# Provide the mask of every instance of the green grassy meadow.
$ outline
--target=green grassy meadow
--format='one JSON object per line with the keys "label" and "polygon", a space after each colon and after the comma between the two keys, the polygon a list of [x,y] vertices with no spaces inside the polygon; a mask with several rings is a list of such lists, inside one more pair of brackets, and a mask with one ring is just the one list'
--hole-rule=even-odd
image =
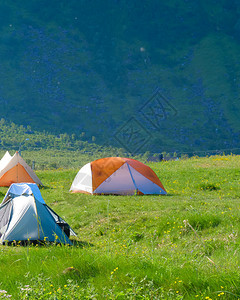
{"label": "green grassy meadow", "polygon": [[[239,181],[240,177],[240,156],[229,155],[198,158],[149,164],[159,177],[168,192],[168,196],[93,196],[81,194],[70,194],[69,189],[78,169],[41,170],[36,172],[45,186],[40,190],[47,204],[68,222],[78,235],[73,246],[48,245],[44,246],[1,246],[0,298],[23,299],[240,299],[240,293],[240,205],[239,201],[240,197]],[[8,188],[0,188],[0,194],[2,199]]]}

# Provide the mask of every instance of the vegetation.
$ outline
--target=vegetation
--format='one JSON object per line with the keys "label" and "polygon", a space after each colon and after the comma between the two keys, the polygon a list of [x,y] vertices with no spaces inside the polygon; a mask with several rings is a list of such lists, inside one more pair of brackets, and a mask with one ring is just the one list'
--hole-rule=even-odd
{"label": "vegetation", "polygon": [[[168,192],[168,196],[92,196],[81,194],[69,194],[69,188],[78,169],[41,170],[36,173],[46,186],[40,189],[43,197],[49,206],[67,221],[77,233],[78,237],[73,246],[48,245],[44,246],[21,246],[17,243],[12,246],[1,246],[1,269],[0,294],[3,299],[12,295],[12,299],[182,299],[240,299],[239,260],[239,207],[239,166],[239,156],[230,155],[185,159],[149,164],[157,174]],[[7,189],[2,187],[0,190],[2,198]]]}
{"label": "vegetation", "polygon": [[84,134],[77,136],[74,134],[70,135],[65,133],[63,134],[55,135],[45,131],[42,132],[38,131],[33,131],[29,125],[25,126],[21,125],[19,126],[12,122],[9,124],[3,117],[0,121],[0,134],[1,132],[0,148],[10,150],[12,149],[21,151],[25,149],[32,150],[50,149],[57,150],[79,150],[83,153],[90,153],[107,150],[110,151],[113,149],[110,147],[102,147],[93,143],[89,143],[85,138]]}
{"label": "vegetation", "polygon": [[[126,156],[130,155],[122,148],[116,148],[109,146],[101,146],[92,142],[88,142],[83,135],[77,136],[74,134],[71,135],[65,134],[54,135],[45,131],[41,132],[33,131],[29,125],[25,127],[16,125],[13,121],[10,125],[3,117],[0,121],[0,157],[2,157],[6,151],[9,151],[12,156],[16,151],[20,151],[27,163],[35,169],[51,169],[76,167],[76,168],[88,162],[104,156]],[[146,153],[145,158],[147,158],[148,153]]]}
{"label": "vegetation", "polygon": [[[84,135],[87,141],[124,147],[128,147],[127,138],[120,143],[116,138],[122,126],[127,130],[129,119],[134,118],[134,130],[139,131],[148,138],[148,142],[142,144],[138,152],[144,152],[150,149],[154,152],[163,152],[239,148],[239,96],[240,53],[239,49],[240,23],[240,1],[218,0],[183,1],[175,0],[164,1],[154,0],[142,1],[141,6],[137,0],[122,1],[51,0],[51,5],[47,0],[14,1],[2,1],[0,5],[0,32],[2,39],[0,50],[1,67],[0,74],[0,94],[1,116],[7,119],[8,124],[14,122],[19,125],[28,126],[40,132],[46,131],[61,135],[67,133],[70,137]],[[161,94],[152,99],[157,87]]]}

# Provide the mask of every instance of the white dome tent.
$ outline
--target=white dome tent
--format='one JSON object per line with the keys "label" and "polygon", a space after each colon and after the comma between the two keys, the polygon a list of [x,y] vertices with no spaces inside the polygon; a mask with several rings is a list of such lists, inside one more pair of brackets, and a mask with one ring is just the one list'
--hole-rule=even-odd
{"label": "white dome tent", "polygon": [[140,195],[153,194],[166,195],[167,193],[158,177],[150,167],[134,159],[117,157],[108,157],[93,161],[83,166],[76,175],[72,183],[70,190],[73,193],[102,194],[128,195],[132,195],[136,194]]}

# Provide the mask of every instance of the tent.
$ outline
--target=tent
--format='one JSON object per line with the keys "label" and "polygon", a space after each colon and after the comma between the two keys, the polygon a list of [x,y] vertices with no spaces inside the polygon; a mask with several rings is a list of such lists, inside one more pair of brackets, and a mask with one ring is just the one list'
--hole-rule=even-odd
{"label": "tent", "polygon": [[38,187],[35,183],[17,183],[11,185],[6,194],[0,206],[0,242],[3,243],[15,241],[39,241],[60,242],[66,244],[72,244],[68,237],[71,235],[76,235],[67,223],[52,210],[46,204],[42,196]]}
{"label": "tent", "polygon": [[39,178],[38,178],[34,172],[27,164],[23,159],[17,151],[14,155],[15,156],[11,156],[8,151],[7,151],[3,157],[0,161],[0,186],[9,186],[13,183],[26,182],[36,183],[39,185],[43,185]]}
{"label": "tent", "polygon": [[77,174],[71,186],[70,191],[74,193],[103,194],[116,194],[123,195],[146,194],[167,194],[167,193],[158,177],[152,169],[144,164],[134,159],[117,157],[109,157],[96,160],[83,166]]}

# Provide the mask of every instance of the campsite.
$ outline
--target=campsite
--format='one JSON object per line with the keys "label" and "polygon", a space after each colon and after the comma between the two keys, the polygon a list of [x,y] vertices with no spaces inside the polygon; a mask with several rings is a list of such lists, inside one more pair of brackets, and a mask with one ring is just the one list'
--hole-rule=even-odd
{"label": "campsite", "polygon": [[0,299],[29,300],[141,300],[240,299],[240,191],[239,187],[240,171],[240,0],[167,0],[92,0],[20,0],[8,1],[0,1],[0,62],[0,271]]}
{"label": "campsite", "polygon": [[[0,297],[11,295],[13,299],[34,299],[38,297],[42,299],[193,299],[234,299],[239,297],[239,207],[239,156],[229,155],[200,158],[196,157],[176,161],[156,162],[148,164],[161,180],[167,191],[167,195],[136,195],[128,196],[73,194],[68,192],[73,180],[80,168],[35,171],[37,175],[44,184],[40,189],[41,194],[47,205],[68,222],[78,236],[73,246],[54,244],[20,246],[17,241],[11,246],[1,246],[1,268],[2,272]],[[2,199],[8,188],[1,186],[0,190]]]}

